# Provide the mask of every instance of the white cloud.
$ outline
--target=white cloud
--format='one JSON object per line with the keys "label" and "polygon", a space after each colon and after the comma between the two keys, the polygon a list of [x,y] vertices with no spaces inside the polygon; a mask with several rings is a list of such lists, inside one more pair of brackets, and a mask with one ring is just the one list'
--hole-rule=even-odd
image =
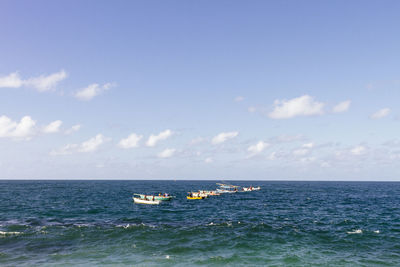
{"label": "white cloud", "polygon": [[229,139],[235,138],[238,134],[238,132],[223,132],[219,134],[212,139],[212,144],[219,144],[224,142],[228,140]]}
{"label": "white cloud", "polygon": [[298,156],[303,156],[308,154],[309,153],[309,149],[303,148],[295,150],[291,153],[293,153],[293,155]]}
{"label": "white cloud", "polygon": [[350,100],[346,100],[346,101],[341,102],[337,104],[337,105],[333,107],[333,112],[335,113],[339,113],[347,111],[349,109],[351,102]]}
{"label": "white cloud", "polygon": [[292,118],[298,116],[302,116],[321,115],[325,112],[323,110],[325,103],[315,101],[314,98],[308,95],[304,95],[297,98],[294,98],[290,100],[274,100],[274,110],[267,115],[273,119],[285,119]]}
{"label": "white cloud", "polygon": [[67,77],[67,73],[63,70],[59,71],[59,72],[51,74],[47,76],[46,75],[42,75],[38,77],[34,77],[24,81],[25,86],[36,88],[39,92],[43,92],[48,91],[54,89],[59,82],[63,80]]}
{"label": "white cloud", "polygon": [[115,86],[113,83],[107,83],[102,86],[96,83],[92,84],[91,84],[85,88],[82,89],[75,93],[74,96],[75,97],[80,100],[84,101],[88,101],[107,90]]}
{"label": "white cloud", "polygon": [[84,142],[80,145],[79,152],[92,152],[97,150],[99,146],[111,139],[105,137],[101,134],[97,134],[96,136]]}
{"label": "white cloud", "polygon": [[106,137],[101,134],[97,134],[96,136],[86,141],[85,141],[80,144],[68,144],[63,147],[60,149],[51,151],[50,154],[53,155],[65,155],[74,153],[78,152],[82,153],[93,152],[97,150],[101,145],[111,140],[112,139]]}
{"label": "white cloud", "polygon": [[302,145],[301,148],[295,150],[291,153],[295,156],[304,156],[310,153],[311,149],[315,146],[314,145],[313,143],[306,143]]}
{"label": "white cloud", "polygon": [[11,88],[18,88],[23,86],[35,88],[37,91],[42,92],[51,90],[55,88],[59,82],[63,80],[67,77],[67,73],[63,70],[49,75],[43,75],[36,77],[34,77],[24,80],[21,78],[18,72],[11,73],[6,76],[0,77],[0,88],[4,87]]}
{"label": "white cloud", "polygon": [[80,130],[81,126],[82,125],[76,124],[78,125],[74,125],[69,129],[65,131],[65,134],[72,134],[72,133]]}
{"label": "white cloud", "polygon": [[59,132],[60,128],[61,124],[62,126],[62,122],[61,120],[57,120],[55,121],[54,121],[49,124],[43,128],[43,132],[46,133],[55,133]]}
{"label": "white cloud", "polygon": [[214,160],[210,157],[207,158],[203,161],[206,163],[212,163],[213,161]]}
{"label": "white cloud", "polygon": [[2,115],[4,116],[0,116],[0,137],[4,137],[19,138],[29,139],[34,133],[36,122],[29,116],[25,116],[21,119],[19,123],[11,120],[11,119],[6,116]]}
{"label": "white cloud", "polygon": [[388,108],[384,108],[380,110],[379,110],[370,116],[371,119],[379,119],[385,117],[390,114],[390,109]]}
{"label": "white cloud", "polygon": [[0,88],[18,88],[22,86],[23,82],[20,77],[18,72],[13,72],[15,73],[10,73],[9,75],[0,77]]}
{"label": "white cloud", "polygon": [[325,168],[331,167],[331,163],[324,161],[323,160],[320,164],[320,167]]}
{"label": "white cloud", "polygon": [[277,152],[274,151],[273,153],[272,151],[268,157],[268,160],[273,160],[277,159]]}
{"label": "white cloud", "polygon": [[79,146],[78,144],[68,144],[66,145],[60,149],[51,151],[50,154],[51,155],[55,156],[58,155],[66,155],[71,154],[77,150]]}
{"label": "white cloud", "polygon": [[190,145],[195,145],[200,144],[204,142],[205,142],[205,138],[201,137],[197,137],[197,138],[192,139],[189,144]]}
{"label": "white cloud", "polygon": [[242,102],[244,99],[244,97],[242,96],[238,96],[233,100],[236,102]]}
{"label": "white cloud", "polygon": [[265,149],[270,146],[269,145],[269,144],[265,142],[261,141],[260,141],[256,144],[248,147],[248,151],[252,153],[252,154],[256,154],[260,153]]}
{"label": "white cloud", "polygon": [[154,135],[152,134],[148,139],[146,143],[146,145],[150,147],[154,147],[158,142],[166,139],[172,136],[173,132],[170,130],[168,129],[164,131],[159,133],[158,135]]}
{"label": "white cloud", "polygon": [[314,144],[312,143],[305,143],[307,144],[303,144],[302,147],[307,148],[313,148],[314,146]]}
{"label": "white cloud", "polygon": [[166,149],[161,152],[157,155],[160,158],[169,158],[173,156],[176,151],[176,149],[169,148],[167,149]]}
{"label": "white cloud", "polygon": [[365,147],[360,145],[361,146],[357,146],[351,149],[350,152],[351,154],[356,155],[361,155],[365,153],[366,152],[366,148]]}
{"label": "white cloud", "polygon": [[300,162],[305,163],[311,163],[317,160],[316,159],[315,157],[302,157],[304,158],[300,158]]}
{"label": "white cloud", "polygon": [[139,142],[143,137],[142,135],[138,135],[134,133],[133,133],[126,138],[124,139],[121,139],[118,145],[120,147],[126,149],[131,148],[138,147],[139,143]]}

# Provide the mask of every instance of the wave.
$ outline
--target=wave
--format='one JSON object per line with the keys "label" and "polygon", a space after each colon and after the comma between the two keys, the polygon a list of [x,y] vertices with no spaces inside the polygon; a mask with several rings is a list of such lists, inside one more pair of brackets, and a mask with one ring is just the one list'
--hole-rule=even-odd
{"label": "wave", "polygon": [[360,229],[355,229],[357,230],[349,231],[348,230],[347,234],[361,234],[364,232]]}
{"label": "wave", "polygon": [[[217,223],[211,222],[205,225],[208,226],[226,226],[230,227],[234,224],[233,223],[229,221],[227,222],[223,222]],[[240,224],[240,222],[237,223]]]}
{"label": "wave", "polygon": [[128,229],[130,228],[147,227],[152,228],[156,228],[157,226],[149,224],[142,223],[138,224],[133,224],[127,223],[129,224],[119,224],[115,225],[115,227],[120,228]]}
{"label": "wave", "polygon": [[8,232],[4,231],[0,231],[0,235],[4,236],[13,235],[18,235],[23,234],[23,232],[11,231]]}

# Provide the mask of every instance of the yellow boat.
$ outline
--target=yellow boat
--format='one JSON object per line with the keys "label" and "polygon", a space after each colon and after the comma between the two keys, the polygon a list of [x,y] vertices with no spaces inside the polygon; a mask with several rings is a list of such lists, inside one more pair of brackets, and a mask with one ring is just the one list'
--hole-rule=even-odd
{"label": "yellow boat", "polygon": [[187,196],[187,199],[190,200],[204,199],[204,197],[198,196],[192,196],[194,197]]}

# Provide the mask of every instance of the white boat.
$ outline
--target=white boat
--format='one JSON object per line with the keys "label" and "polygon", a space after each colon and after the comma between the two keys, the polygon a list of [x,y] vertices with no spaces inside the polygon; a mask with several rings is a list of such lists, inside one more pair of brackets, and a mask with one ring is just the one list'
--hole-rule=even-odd
{"label": "white boat", "polygon": [[220,195],[219,192],[218,194],[216,190],[212,191],[200,191],[203,193],[207,194],[209,196],[219,196]]}
{"label": "white boat", "polygon": [[160,200],[150,200],[138,198],[133,197],[134,203],[141,204],[147,204],[156,205],[160,204]]}
{"label": "white boat", "polygon": [[257,191],[260,190],[260,187],[243,187],[242,190],[243,188],[243,192]]}
{"label": "white boat", "polygon": [[133,195],[139,196],[140,199],[153,200],[168,201],[172,199],[174,197],[164,193],[165,194],[153,195],[137,194],[136,193]]}
{"label": "white boat", "polygon": [[194,197],[202,197],[207,198],[208,196],[208,194],[204,192],[188,192]]}
{"label": "white boat", "polygon": [[220,188],[216,189],[216,191],[218,194],[231,193],[236,193],[237,191],[222,189],[218,189]]}
{"label": "white boat", "polygon": [[217,185],[221,188],[217,188],[216,191],[216,192],[220,194],[225,193],[234,193],[238,192],[238,190],[239,186],[232,185],[226,184],[217,183]]}

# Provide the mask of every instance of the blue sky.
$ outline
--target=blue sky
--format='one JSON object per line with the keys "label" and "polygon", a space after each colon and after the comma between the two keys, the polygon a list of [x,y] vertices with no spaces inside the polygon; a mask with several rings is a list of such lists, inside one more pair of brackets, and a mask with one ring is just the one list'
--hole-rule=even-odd
{"label": "blue sky", "polygon": [[399,1],[105,1],[0,1],[0,178],[9,179],[223,179],[358,180],[399,180],[400,140],[400,111],[398,107],[400,96],[400,22]]}

